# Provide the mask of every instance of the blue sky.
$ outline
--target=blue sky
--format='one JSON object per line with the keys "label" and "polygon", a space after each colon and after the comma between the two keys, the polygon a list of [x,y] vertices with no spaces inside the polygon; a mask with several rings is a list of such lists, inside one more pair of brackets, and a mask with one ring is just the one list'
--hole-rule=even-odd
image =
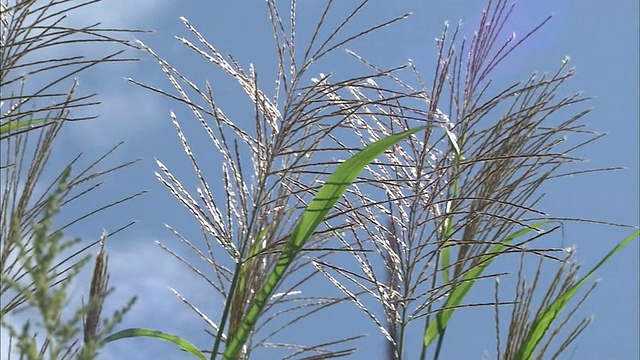
{"label": "blue sky", "polygon": [[[98,92],[102,105],[91,110],[100,115],[99,120],[68,126],[63,133],[54,161],[64,161],[83,151],[88,162],[121,140],[127,141],[111,160],[115,163],[135,158],[144,158],[140,164],[110,176],[101,193],[105,201],[146,188],[150,193],[102,217],[92,219],[68,233],[88,240],[97,238],[104,228],[113,229],[131,220],[140,220],[134,228],[113,238],[109,244],[112,278],[116,291],[109,302],[112,307],[137,294],[140,300],[125,320],[124,327],[149,327],[178,334],[206,347],[205,324],[169,291],[172,286],[216,320],[223,304],[187,270],[158,247],[156,241],[180,250],[181,246],[163,224],[168,224],[196,240],[199,233],[196,222],[154,178],[155,158],[170,166],[173,172],[189,180],[192,175],[170,121],[169,110],[181,111],[181,105],[125,82],[125,76],[169,90],[169,84],[155,62],[144,53],[130,54],[144,59],[137,63],[113,65],[79,75],[82,93]],[[554,72],[566,55],[578,74],[563,88],[567,95],[579,91],[594,97],[589,104],[594,109],[583,121],[594,131],[608,133],[603,139],[579,151],[577,155],[590,160],[584,168],[623,166],[628,170],[564,178],[549,183],[544,189],[548,194],[542,209],[556,216],[585,218],[638,225],[638,210],[638,1],[620,0],[614,8],[609,1],[562,1],[521,1],[507,31],[522,35],[549,14],[554,14],[552,21],[507,61],[497,75],[497,83],[524,80],[533,72]],[[175,40],[174,36],[190,36],[178,17],[184,16],[223,53],[231,53],[244,67],[253,62],[263,79],[273,79],[274,61],[263,57],[273,44],[263,1],[227,2],[152,0],[137,1],[111,0],[85,10],[82,16],[72,21],[155,30],[154,34],[139,35],[139,39],[199,83],[209,80],[229,90],[219,91],[218,101],[228,113],[240,93],[234,83],[221,77],[219,72]],[[408,20],[358,41],[348,48],[383,66],[401,65],[411,58],[427,79],[435,56],[434,38],[439,37],[445,19],[454,24],[463,19],[463,34],[471,37],[484,1],[440,0],[430,1],[374,1],[361,21],[363,27],[410,11],[414,13]],[[639,357],[638,342],[638,243],[637,239],[595,275],[602,281],[580,310],[580,316],[596,315],[593,323],[561,359],[631,359]],[[492,310],[474,309],[454,320],[445,344],[445,359],[494,357]],[[577,258],[588,270],[632,230],[570,222],[555,240],[577,248]],[[106,347],[104,359],[179,359],[185,356],[170,346],[151,340],[124,340]],[[341,51],[315,69],[319,72],[339,74],[353,71],[354,61]],[[340,319],[355,323],[378,340],[375,327],[354,307],[340,310]],[[380,341],[368,340],[357,343],[362,349],[357,358],[380,358]],[[314,15],[319,5],[302,1],[298,5],[302,16]],[[327,322],[310,323],[300,328],[304,335],[313,336]],[[311,30],[299,23],[301,39]]]}

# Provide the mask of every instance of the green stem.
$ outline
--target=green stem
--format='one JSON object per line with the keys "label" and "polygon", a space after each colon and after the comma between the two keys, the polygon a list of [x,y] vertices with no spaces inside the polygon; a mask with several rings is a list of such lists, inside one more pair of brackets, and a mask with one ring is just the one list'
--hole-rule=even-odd
{"label": "green stem", "polygon": [[235,289],[242,270],[242,262],[238,262],[236,266],[236,271],[234,271],[234,274],[225,306],[218,328],[216,339],[211,353],[210,360],[215,360],[217,356],[218,350],[224,333],[224,329],[235,292]]}

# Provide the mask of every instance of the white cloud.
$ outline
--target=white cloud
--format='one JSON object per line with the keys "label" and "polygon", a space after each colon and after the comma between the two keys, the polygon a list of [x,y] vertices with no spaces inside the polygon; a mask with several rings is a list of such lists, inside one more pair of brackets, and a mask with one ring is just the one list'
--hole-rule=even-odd
{"label": "white cloud", "polygon": [[[138,300],[132,311],[125,318],[125,322],[118,328],[137,327],[144,327],[172,333],[185,338],[198,346],[209,346],[209,338],[202,330],[208,327],[188,306],[184,304],[171,292],[170,288],[175,288],[212,319],[218,318],[223,305],[220,298],[211,287],[149,239],[140,240],[132,239],[123,246],[119,246],[109,251],[112,285],[117,289],[108,301],[113,306],[102,315],[108,316],[112,310],[123,304],[133,295],[138,295]],[[174,346],[155,339],[138,339],[121,340],[107,345],[101,357],[107,359],[117,359],[125,357],[129,359],[144,359],[155,358],[154,355],[162,355],[163,359],[182,359],[185,355]]]}
{"label": "white cloud", "polygon": [[[139,88],[131,84],[125,84],[125,79],[117,78],[110,81],[115,82],[121,81],[123,84],[115,85],[110,89],[106,86],[100,89],[97,99],[101,101],[101,105],[88,110],[89,115],[98,115],[98,119],[71,124],[67,129],[75,141],[79,143],[82,149],[104,149],[112,146],[121,140],[148,140],[147,136],[152,136],[151,128],[157,126],[158,122],[164,122],[169,121],[167,109],[161,106],[163,99],[158,95]],[[93,91],[96,89],[81,89],[84,91]],[[113,88],[122,92],[116,93]]]}
{"label": "white cloud", "polygon": [[168,13],[172,3],[176,3],[169,0],[138,0],[134,1],[126,0],[104,0],[100,2],[75,10],[70,20],[75,23],[93,23],[100,22],[106,27],[133,28],[141,29],[153,25],[163,11]]}

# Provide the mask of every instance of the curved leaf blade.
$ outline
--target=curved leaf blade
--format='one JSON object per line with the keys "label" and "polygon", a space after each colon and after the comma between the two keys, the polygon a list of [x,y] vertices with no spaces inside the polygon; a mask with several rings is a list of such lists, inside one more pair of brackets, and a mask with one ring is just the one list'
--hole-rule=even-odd
{"label": "curved leaf blade", "polygon": [[50,120],[46,118],[37,119],[22,121],[10,121],[4,124],[0,125],[0,135],[3,135],[9,132],[32,126],[41,125]]}
{"label": "curved leaf blade", "polygon": [[562,311],[568,302],[575,294],[601,266],[620,250],[639,235],[640,231],[636,231],[626,238],[615,247],[593,268],[581,279],[553,302],[533,321],[529,332],[522,346],[519,350],[515,358],[517,360],[528,360],[533,358],[534,352],[537,347],[552,323]]}
{"label": "curved leaf blade", "polygon": [[[475,283],[474,279],[478,278],[486,268],[495,258],[496,255],[501,253],[505,248],[503,244],[498,244],[493,247],[482,257],[477,266],[466,272],[458,286],[454,288],[443,306],[444,310],[438,312],[435,319],[429,323],[424,333],[423,346],[427,347],[436,339],[443,334],[448,322],[455,311],[455,307],[461,304],[468,293]],[[533,230],[530,228],[524,228],[506,237],[502,243],[509,244],[514,240],[525,235]],[[542,222],[532,225],[533,228],[539,228],[548,225],[550,222]]]}
{"label": "curved leaf blade", "polygon": [[120,339],[138,337],[151,337],[171,343],[177,346],[201,360],[206,360],[206,358],[202,352],[195,346],[188,341],[178,336],[151,329],[139,328],[131,328],[120,331],[109,336],[102,341],[106,343],[112,342]]}

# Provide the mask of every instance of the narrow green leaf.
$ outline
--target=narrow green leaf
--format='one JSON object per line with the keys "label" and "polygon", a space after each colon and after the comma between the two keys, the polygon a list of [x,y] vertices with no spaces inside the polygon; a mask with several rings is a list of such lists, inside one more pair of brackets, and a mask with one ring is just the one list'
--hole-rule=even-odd
{"label": "narrow green leaf", "polygon": [[[455,180],[453,184],[453,189],[451,199],[447,203],[445,212],[449,213],[452,209],[452,204],[458,196],[459,190],[459,165],[463,157],[461,145],[464,145],[464,137],[459,145],[454,134],[445,125],[443,128],[449,140],[449,144],[453,150],[455,155],[454,166],[454,174]],[[440,254],[441,266],[441,274],[443,279],[443,283],[448,283],[450,279],[450,268],[449,270],[451,252],[451,248],[446,245],[446,241],[451,237],[453,230],[453,225],[454,215],[450,213],[446,218],[443,224],[443,239],[444,243]]]}
{"label": "narrow green leaf", "polygon": [[588,273],[579,281],[560,296],[543,311],[540,314],[533,322],[525,340],[515,358],[517,360],[527,360],[532,359],[535,350],[554,320],[558,317],[568,302],[575,294],[602,265],[621,249],[640,234],[640,231],[636,231],[621,242],[612,250]]}
{"label": "narrow green leaf", "polygon": [[109,336],[102,341],[106,344],[120,339],[138,337],[149,337],[154,338],[172,343],[201,360],[206,360],[206,358],[202,352],[195,346],[186,340],[178,336],[154,330],[141,328],[131,328],[120,331]]}
{"label": "narrow green leaf", "polygon": [[[289,238],[285,244],[277,263],[246,314],[241,325],[236,333],[232,337],[225,350],[224,360],[233,360],[237,359],[241,350],[264,308],[265,305],[288,268],[305,243],[312,235],[328,213],[338,201],[364,168],[391,147],[412,134],[424,129],[426,127],[419,127],[405,132],[384,138],[370,145],[340,165],[321,188],[302,215]],[[216,355],[212,354],[212,358]]]}
{"label": "narrow green leaf", "polygon": [[[514,240],[525,235],[533,230],[530,228],[524,228],[506,237],[501,244],[497,244],[484,255],[481,258],[477,266],[468,270],[462,278],[461,282],[453,289],[443,305],[444,310],[438,312],[434,320],[429,323],[424,335],[424,347],[428,346],[443,333],[446,328],[448,322],[455,311],[455,307],[461,304],[469,291],[475,283],[474,279],[478,278],[489,264],[494,260],[496,256],[502,252],[505,248],[504,244],[509,244]],[[540,228],[550,223],[542,222],[532,225],[532,228]]]}
{"label": "narrow green leaf", "polygon": [[[444,243],[441,252],[440,256],[441,260],[441,272],[444,284],[450,282],[450,272],[449,265],[450,267],[451,247],[447,245],[447,241],[451,236],[453,229],[453,215],[448,215],[443,224],[443,238]],[[447,211],[449,211],[449,206],[447,206]],[[458,181],[456,178],[456,187]]]}
{"label": "narrow green leaf", "polygon": [[[245,260],[245,264],[247,260],[251,259],[257,255],[260,251],[262,246],[262,243],[267,233],[270,229],[271,228],[271,224],[270,224],[260,231],[257,236],[253,243],[251,245],[248,252],[247,257]],[[241,280],[241,285],[244,281],[245,280]],[[244,265],[243,268],[244,270]]]}
{"label": "narrow green leaf", "polygon": [[4,124],[0,125],[0,135],[23,128],[43,124],[50,120],[47,118],[43,118],[41,119],[37,119],[22,121],[10,121]]}
{"label": "narrow green leaf", "polygon": [[240,267],[241,272],[238,281],[239,284],[237,288],[240,289],[245,289],[246,287],[245,285],[248,280],[247,277],[247,261],[249,261],[255,256],[259,253],[264,238],[272,225],[268,225],[268,226],[261,230],[257,236],[253,243],[250,247],[248,252],[247,257]]}

